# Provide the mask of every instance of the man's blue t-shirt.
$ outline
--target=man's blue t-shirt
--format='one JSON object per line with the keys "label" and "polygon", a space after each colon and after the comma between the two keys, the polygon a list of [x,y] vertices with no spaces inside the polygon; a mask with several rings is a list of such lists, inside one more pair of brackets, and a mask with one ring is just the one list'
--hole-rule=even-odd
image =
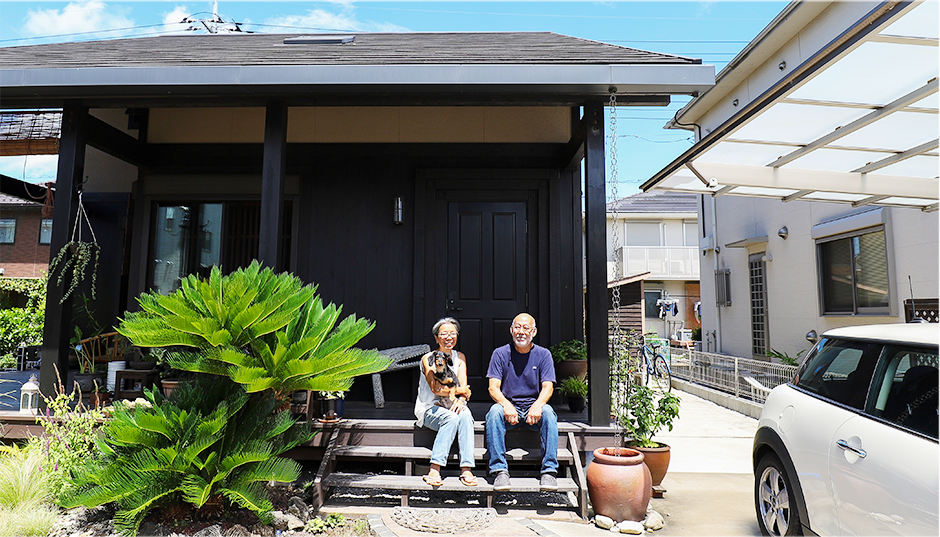
{"label": "man's blue t-shirt", "polygon": [[535,344],[528,354],[520,354],[511,343],[494,350],[488,367],[487,378],[501,379],[501,390],[504,396],[516,406],[522,408],[528,408],[535,402],[541,389],[541,383],[547,381],[555,382],[556,378],[552,356],[549,350]]}

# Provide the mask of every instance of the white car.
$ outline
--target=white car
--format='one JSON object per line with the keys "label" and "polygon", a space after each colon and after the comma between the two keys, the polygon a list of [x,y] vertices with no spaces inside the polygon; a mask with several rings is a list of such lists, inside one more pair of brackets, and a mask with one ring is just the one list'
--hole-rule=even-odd
{"label": "white car", "polygon": [[938,349],[938,324],[913,323],[909,324],[874,325],[828,330],[798,368],[793,381],[770,392],[763,407],[754,443],[755,505],[761,531],[766,535],[940,535],[938,516]]}

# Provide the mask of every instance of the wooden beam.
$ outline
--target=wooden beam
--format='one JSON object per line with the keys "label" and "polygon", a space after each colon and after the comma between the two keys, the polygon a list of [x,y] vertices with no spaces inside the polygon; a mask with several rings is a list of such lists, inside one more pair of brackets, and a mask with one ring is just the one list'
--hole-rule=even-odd
{"label": "wooden beam", "polygon": [[87,118],[86,139],[88,145],[138,167],[148,167],[146,145],[131,136],[99,119],[89,115]]}
{"label": "wooden beam", "polygon": [[582,122],[586,124],[585,153],[585,191],[586,267],[585,321],[588,358],[588,376],[591,380],[590,384],[588,421],[591,426],[610,425],[609,369],[607,316],[606,207],[606,174],[604,132],[604,102],[596,101],[585,104]]}
{"label": "wooden beam", "polygon": [[28,201],[41,203],[46,195],[46,187],[25,182],[15,178],[0,174],[0,193]]}
{"label": "wooden beam", "polygon": [[285,174],[287,164],[287,134],[288,108],[284,102],[271,102],[266,109],[262,173],[261,214],[259,241],[259,260],[262,264],[279,272],[285,270],[282,257],[283,205]]}
{"label": "wooden beam", "polygon": [[[56,198],[50,247],[50,262],[69,240],[72,228],[78,213],[78,191],[83,181],[86,146],[86,134],[89,117],[87,107],[69,101],[63,108],[63,114],[56,184]],[[58,374],[65,383],[68,371],[68,351],[71,326],[72,296],[60,305],[65,290],[50,277],[47,294],[41,355],[40,390],[47,397],[54,397]]]}
{"label": "wooden beam", "polygon": [[584,157],[584,146],[586,135],[586,127],[585,123],[582,119],[574,127],[571,138],[567,144],[561,163],[561,167],[566,171],[570,171],[579,166],[581,161]]}

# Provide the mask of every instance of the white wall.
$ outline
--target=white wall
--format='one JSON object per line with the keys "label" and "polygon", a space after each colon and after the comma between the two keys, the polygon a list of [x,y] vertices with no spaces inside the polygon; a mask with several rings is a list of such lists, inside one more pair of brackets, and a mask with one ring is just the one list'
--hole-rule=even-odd
{"label": "white wall", "polygon": [[[819,334],[835,327],[904,321],[903,300],[910,297],[907,276],[911,275],[916,298],[934,298],[938,296],[938,212],[924,213],[917,209],[885,208],[889,266],[893,263],[891,300],[897,315],[820,315],[816,261],[816,243],[811,236],[812,227],[821,222],[871,209],[867,207],[854,208],[845,204],[798,201],[787,203],[771,199],[724,196],[715,199],[717,210],[718,267],[731,269],[732,307],[716,308],[714,274],[716,255],[713,251],[702,258],[701,290],[703,307],[703,337],[713,331],[721,330],[721,349],[711,349],[738,356],[751,357],[751,334],[748,266],[748,254],[764,251],[774,258],[766,266],[770,347],[793,356],[799,351],[809,347],[804,335],[812,329]],[[768,237],[766,245],[747,248],[726,248],[727,243],[763,235]],[[706,234],[712,234],[711,200],[706,197],[704,213]],[[785,241],[776,234],[782,226],[787,226],[789,234]]]}

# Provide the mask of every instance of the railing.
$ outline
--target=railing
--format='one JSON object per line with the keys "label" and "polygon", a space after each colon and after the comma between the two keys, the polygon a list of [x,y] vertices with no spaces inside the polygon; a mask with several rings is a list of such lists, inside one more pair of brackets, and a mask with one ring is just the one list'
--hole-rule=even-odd
{"label": "railing", "polygon": [[651,277],[685,279],[698,279],[700,274],[698,248],[692,247],[622,247],[623,274],[640,274],[648,271]]}
{"label": "railing", "polygon": [[672,348],[671,371],[673,377],[703,385],[728,393],[736,397],[752,400],[762,404],[770,390],[779,385],[789,382],[795,374],[796,366],[738,357],[684,349]]}

